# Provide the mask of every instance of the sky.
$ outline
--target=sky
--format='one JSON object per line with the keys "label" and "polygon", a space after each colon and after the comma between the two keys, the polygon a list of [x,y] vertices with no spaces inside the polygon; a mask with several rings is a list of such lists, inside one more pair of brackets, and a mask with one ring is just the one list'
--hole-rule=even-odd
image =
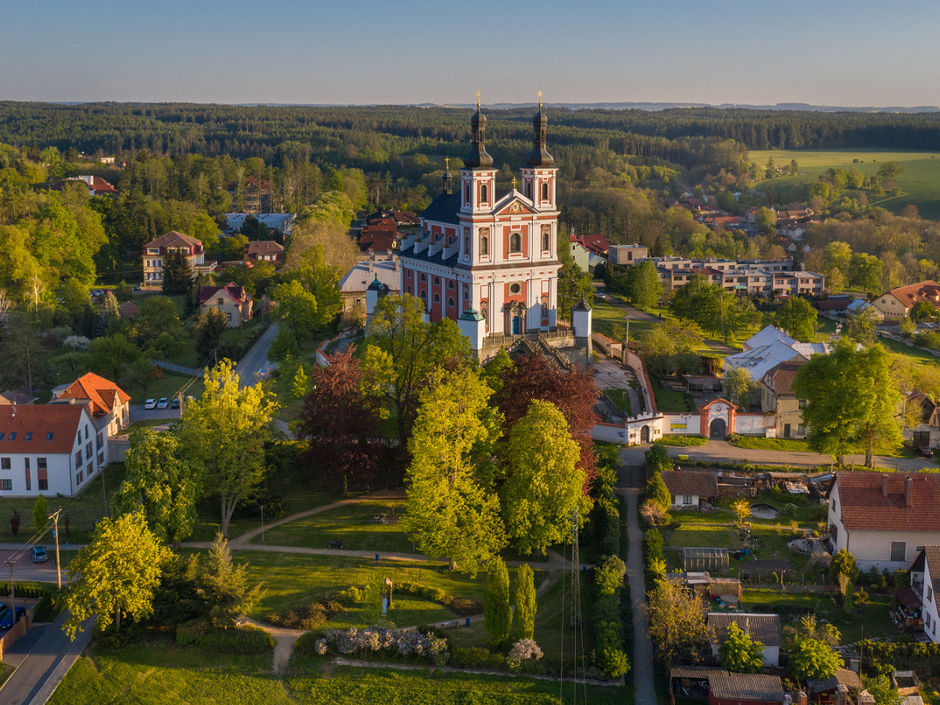
{"label": "sky", "polygon": [[472,103],[479,88],[484,103],[532,103],[541,88],[547,103],[600,102],[804,103],[851,106],[940,106],[940,43],[936,38],[940,9],[939,0],[811,0],[620,0],[579,0],[564,2],[447,0],[398,2],[391,0],[162,0],[80,3],[73,0],[0,1],[0,100],[85,101],[159,101],[328,104]]}

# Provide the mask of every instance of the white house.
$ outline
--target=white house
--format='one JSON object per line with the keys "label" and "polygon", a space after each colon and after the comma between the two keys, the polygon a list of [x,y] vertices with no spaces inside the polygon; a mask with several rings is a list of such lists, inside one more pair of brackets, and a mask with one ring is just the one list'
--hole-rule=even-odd
{"label": "white house", "polygon": [[679,470],[675,471],[665,471],[661,473],[663,479],[670,493],[672,508],[698,508],[702,500],[712,499],[718,497],[717,480],[715,472],[710,470]]}
{"label": "white house", "polygon": [[775,614],[743,613],[716,613],[712,612],[707,614],[707,625],[713,636],[711,645],[713,656],[717,659],[720,647],[727,640],[727,629],[733,622],[745,633],[762,644],[764,648],[762,658],[765,666],[774,667],[779,666],[779,654],[781,642],[781,629],[779,615]]}
{"label": "white house", "polygon": [[834,552],[843,549],[852,553],[861,569],[866,571],[873,566],[878,570],[907,569],[921,549],[928,545],[940,545],[940,475],[924,473],[903,474],[899,473],[843,472],[837,474],[829,495],[828,525]]}
{"label": "white house", "polygon": [[768,372],[783,362],[799,357],[809,360],[813,354],[828,354],[829,346],[825,343],[805,343],[799,342],[773,326],[767,326],[743,343],[743,352],[724,357],[725,372],[739,368],[746,370],[755,382],[760,382]]}
{"label": "white house", "polygon": [[910,569],[911,588],[920,599],[922,606],[922,613],[925,634],[933,643],[940,643],[940,608],[937,603],[940,598],[940,545],[926,545],[921,548]]}
{"label": "white house", "polygon": [[0,407],[0,496],[35,496],[39,494],[73,496],[77,494],[96,476],[106,463],[108,452],[108,438],[105,430],[97,430],[90,403],[74,399],[74,403],[57,403],[42,405]]}
{"label": "white house", "polygon": [[54,394],[54,403],[59,402],[73,403],[79,401],[90,404],[90,408],[97,430],[105,430],[107,437],[110,438],[118,434],[130,424],[130,396],[114,382],[90,372],[77,379],[72,383]]}

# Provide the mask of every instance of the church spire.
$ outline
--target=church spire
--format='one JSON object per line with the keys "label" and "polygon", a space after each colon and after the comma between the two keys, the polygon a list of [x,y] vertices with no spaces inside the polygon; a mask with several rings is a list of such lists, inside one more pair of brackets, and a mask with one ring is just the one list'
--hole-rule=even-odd
{"label": "church spire", "polygon": [[547,118],[544,114],[542,108],[542,93],[539,89],[538,98],[538,112],[533,118],[533,148],[527,157],[526,164],[531,167],[554,167],[554,160],[552,156],[547,150],[546,146]]}
{"label": "church spire", "polygon": [[444,195],[450,195],[453,191],[453,181],[452,176],[449,170],[449,158],[445,156],[445,169],[443,177],[443,188],[442,190]]}
{"label": "church spire", "polygon": [[470,152],[464,160],[466,168],[490,168],[493,164],[493,158],[486,152],[485,145],[485,131],[486,119],[481,110],[480,103],[480,94],[477,90],[477,110],[471,118],[471,127],[472,131],[471,146]]}

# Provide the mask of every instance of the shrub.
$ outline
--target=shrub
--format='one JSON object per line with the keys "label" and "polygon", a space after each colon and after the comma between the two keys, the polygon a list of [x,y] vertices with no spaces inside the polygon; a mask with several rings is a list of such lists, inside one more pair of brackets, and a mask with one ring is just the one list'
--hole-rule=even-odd
{"label": "shrub", "polygon": [[543,656],[543,652],[534,640],[530,639],[521,639],[513,644],[507,657],[506,661],[510,668],[516,669],[520,667],[524,661],[540,660]]}
{"label": "shrub", "polygon": [[501,669],[506,665],[506,659],[501,653],[494,653],[485,648],[479,647],[470,647],[468,648],[458,648],[453,650],[449,664],[453,666],[465,668],[475,668],[496,670]]}
{"label": "shrub", "polygon": [[274,644],[273,638],[262,629],[248,625],[240,627],[220,628],[214,628],[206,620],[196,620],[178,625],[176,632],[176,642],[182,646],[196,646],[208,651],[237,654],[261,654],[273,648]]}
{"label": "shrub", "polygon": [[619,509],[614,505],[606,506],[602,515],[603,525],[603,532],[601,542],[601,553],[607,555],[619,555],[621,548],[621,525]]}
{"label": "shrub", "polygon": [[671,495],[660,473],[657,471],[651,473],[646,486],[646,501],[651,502],[661,507],[664,511],[668,510],[671,504]]}
{"label": "shrub", "polygon": [[447,639],[430,630],[426,633],[416,630],[400,631],[374,627],[363,629],[353,627],[347,630],[331,630],[313,640],[309,637],[301,645],[301,654],[322,656],[332,652],[347,655],[358,653],[362,655],[375,654],[427,660],[436,665],[445,665],[451,657]]}
{"label": "shrub", "polygon": [[609,679],[617,679],[626,675],[630,670],[630,666],[628,657],[620,648],[608,648],[598,650],[597,657],[597,666],[602,676]]}
{"label": "shrub", "polygon": [[626,570],[625,563],[616,555],[606,557],[602,563],[595,568],[595,584],[600,595],[614,595],[621,589]]}
{"label": "shrub", "polygon": [[841,549],[834,554],[830,563],[830,575],[835,582],[840,574],[847,576],[851,582],[857,579],[859,571],[854,556],[845,549]]}
{"label": "shrub", "polygon": [[485,627],[493,644],[498,645],[503,644],[509,637],[512,620],[512,616],[510,606],[509,579],[508,571],[504,562],[501,558],[497,557],[493,562],[487,575],[486,586],[484,616]]}
{"label": "shrub", "polygon": [[328,601],[324,603],[311,603],[301,607],[267,615],[267,620],[275,625],[293,629],[300,629],[309,631],[322,628],[333,615],[343,612],[345,609],[343,605],[336,601]]}

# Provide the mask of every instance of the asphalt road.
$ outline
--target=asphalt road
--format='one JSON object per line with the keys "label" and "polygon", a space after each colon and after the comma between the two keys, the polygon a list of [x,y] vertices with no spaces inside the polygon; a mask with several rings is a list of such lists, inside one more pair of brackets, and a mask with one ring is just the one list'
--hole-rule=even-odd
{"label": "asphalt road", "polygon": [[272,363],[267,358],[268,351],[278,332],[278,327],[277,323],[272,323],[249,350],[236,366],[236,371],[240,378],[240,382],[243,387],[255,384],[259,376],[270,370]]}
{"label": "asphalt road", "polygon": [[13,565],[13,576],[15,581],[39,581],[51,583],[56,583],[55,550],[54,540],[50,543],[44,544],[47,550],[48,560],[42,563],[34,564],[31,560],[31,555],[28,547],[18,551],[6,550],[0,550],[0,580],[9,580],[10,574],[10,566],[6,563],[12,557],[19,556]]}
{"label": "asphalt road", "polygon": [[4,705],[45,705],[59,683],[87,645],[91,635],[90,623],[86,622],[85,628],[76,638],[75,642],[70,641],[61,628],[67,617],[67,613],[62,613],[55,623],[38,625],[16,642],[4,656],[4,661],[17,666],[16,670],[0,689],[0,702]]}

